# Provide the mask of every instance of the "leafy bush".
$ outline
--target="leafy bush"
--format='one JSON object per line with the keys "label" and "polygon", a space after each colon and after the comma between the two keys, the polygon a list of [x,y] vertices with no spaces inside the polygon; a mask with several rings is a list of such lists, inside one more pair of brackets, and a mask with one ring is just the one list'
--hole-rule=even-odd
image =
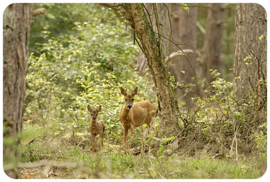
{"label": "leafy bush", "polygon": [[26,123],[33,124],[37,124],[43,127],[49,127],[56,136],[63,132],[71,131],[84,132],[88,132],[88,126],[90,121],[89,114],[86,108],[89,103],[95,109],[98,105],[102,105],[102,109],[98,119],[106,125],[105,135],[107,140],[117,144],[120,140],[119,135],[123,133],[119,118],[120,109],[123,101],[119,88],[121,86],[129,90],[134,89],[137,85],[139,89],[139,93],[135,98],[136,101],[147,99],[155,104],[155,96],[149,78],[149,73],[143,78],[134,71],[133,67],[138,49],[137,45],[133,45],[133,41],[127,32],[125,24],[110,10],[101,8],[102,12],[94,9],[94,16],[90,18],[93,22],[76,23],[76,29],[79,36],[61,37],[57,38],[50,36],[50,32],[44,32],[44,38],[49,41],[40,45],[40,51],[44,53],[39,55],[31,54],[29,62],[29,66],[28,73],[26,77],[27,82],[26,99],[26,110],[25,117]]}
{"label": "leafy bush", "polygon": [[210,147],[205,147],[208,152],[221,154],[232,157],[233,156],[237,158],[239,153],[246,154],[253,152],[255,153],[265,151],[266,149],[266,141],[265,139],[267,134],[266,125],[266,105],[258,105],[255,92],[250,91],[246,98],[238,98],[234,91],[235,85],[231,82],[218,77],[220,74],[216,70],[212,70],[211,74],[216,79],[211,83],[213,90],[212,94],[207,90],[204,92],[210,93],[208,98],[193,98],[195,107],[193,111],[189,111],[181,114],[179,125],[179,129],[181,132],[180,136],[188,138],[182,144],[183,146],[194,142],[206,145],[207,144],[211,143]]}

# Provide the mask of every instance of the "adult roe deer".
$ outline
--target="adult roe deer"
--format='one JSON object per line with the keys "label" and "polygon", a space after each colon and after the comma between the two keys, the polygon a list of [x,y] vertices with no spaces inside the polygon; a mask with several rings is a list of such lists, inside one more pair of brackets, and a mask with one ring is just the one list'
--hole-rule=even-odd
{"label": "adult roe deer", "polygon": [[151,123],[152,119],[156,114],[156,109],[154,105],[147,101],[142,101],[133,103],[134,101],[134,96],[137,94],[138,88],[136,87],[131,94],[128,94],[125,89],[121,87],[121,94],[124,95],[125,101],[125,102],[121,109],[119,118],[123,126],[124,130],[124,137],[123,144],[125,144],[127,139],[128,130],[130,129],[130,136],[133,136],[134,127],[138,127],[144,125],[142,124],[146,124],[148,125]]}
{"label": "adult roe deer", "polygon": [[103,147],[103,140],[104,136],[105,126],[102,122],[98,121],[97,120],[98,115],[101,110],[101,105],[95,110],[92,109],[90,105],[87,106],[89,113],[90,111],[91,116],[91,120],[89,125],[89,129],[91,134],[92,144],[92,151],[95,152],[96,140],[96,135],[99,135],[99,138],[100,142],[98,146],[98,147],[100,151],[100,147]]}

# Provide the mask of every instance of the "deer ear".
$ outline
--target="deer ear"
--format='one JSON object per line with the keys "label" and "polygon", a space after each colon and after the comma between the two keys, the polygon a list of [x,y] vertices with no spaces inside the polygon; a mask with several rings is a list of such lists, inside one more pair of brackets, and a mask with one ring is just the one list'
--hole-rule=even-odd
{"label": "deer ear", "polygon": [[121,88],[121,94],[125,96],[127,95],[127,93],[124,88],[121,87],[120,90]]}
{"label": "deer ear", "polygon": [[138,91],[138,87],[137,87],[133,90],[132,95],[135,96],[136,95]]}
{"label": "deer ear", "polygon": [[101,110],[101,104],[97,109],[98,112],[102,111]]}
{"label": "deer ear", "polygon": [[87,107],[89,112],[93,111],[92,110],[91,106],[89,104]]}

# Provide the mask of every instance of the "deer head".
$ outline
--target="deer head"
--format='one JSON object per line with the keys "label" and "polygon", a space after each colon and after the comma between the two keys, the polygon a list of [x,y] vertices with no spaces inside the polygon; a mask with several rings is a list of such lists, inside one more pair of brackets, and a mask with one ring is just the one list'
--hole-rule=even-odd
{"label": "deer head", "polygon": [[96,121],[99,113],[101,110],[101,105],[95,110],[92,109],[90,105],[88,105],[88,108],[87,106],[89,113],[90,111],[91,116],[91,120],[94,121]]}
{"label": "deer head", "polygon": [[126,105],[127,109],[131,109],[133,105],[134,100],[134,96],[137,94],[138,88],[138,87],[135,88],[131,94],[128,94],[125,89],[121,87],[120,90],[121,88],[121,94],[124,95],[125,101],[125,107]]}

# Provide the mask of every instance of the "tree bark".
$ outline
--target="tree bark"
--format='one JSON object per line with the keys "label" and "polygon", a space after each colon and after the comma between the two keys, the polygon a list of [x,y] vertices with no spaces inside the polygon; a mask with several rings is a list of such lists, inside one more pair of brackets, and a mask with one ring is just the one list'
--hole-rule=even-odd
{"label": "tree bark", "polygon": [[[4,137],[12,137],[15,139],[13,145],[14,146],[4,146],[4,160],[7,155],[10,157],[17,157],[18,153],[16,148],[20,141],[16,135],[22,131],[22,120],[24,103],[25,87],[25,78],[27,70],[28,56],[28,48],[30,33],[30,27],[32,20],[33,12],[33,4],[27,3],[22,4],[16,3],[8,6],[5,10],[3,14],[3,56],[4,60],[3,69],[3,122],[6,129],[4,133]],[[17,176],[16,172],[12,171],[5,171],[7,175],[15,179]]]}
{"label": "tree bark", "polygon": [[[164,21],[164,18],[159,18],[160,14],[158,13],[157,6],[153,3],[153,15],[155,18],[155,22],[151,21],[150,20],[145,12],[143,4],[133,3],[129,3],[127,4],[123,4],[124,10],[125,8],[127,18],[129,21],[132,28],[134,28],[136,35],[140,41],[139,43],[142,50],[147,59],[147,63],[154,82],[156,87],[158,102],[158,108],[162,121],[159,127],[159,136],[171,136],[175,124],[177,124],[176,118],[175,116],[178,111],[178,104],[174,97],[174,95],[168,73],[167,69],[164,63],[164,58],[169,54],[166,45],[162,41],[162,28],[160,28],[161,21]],[[154,32],[154,24],[156,24],[157,29]],[[162,3],[158,6],[164,6]],[[163,11],[164,14],[169,12]]]}
{"label": "tree bark", "polygon": [[[155,4],[157,11],[159,19],[159,28],[161,36],[162,34],[161,40],[162,46],[162,50],[164,57],[168,56],[171,52],[170,47],[170,41],[167,39],[170,39],[171,34],[170,19],[170,15],[171,9],[170,4],[166,3],[157,3],[159,4]],[[148,21],[152,23],[153,29],[155,32],[159,32],[157,30],[157,24],[154,12],[154,8],[153,3],[145,3],[144,5],[145,7],[144,12],[148,15],[149,13],[149,17],[147,15]],[[142,77],[145,75],[145,70],[147,67],[147,60],[143,52],[140,49],[140,51],[137,58],[137,69]]]}
{"label": "tree bark", "polygon": [[[235,89],[236,93],[239,98],[246,98],[251,91],[255,92],[257,96],[257,101],[262,100],[266,101],[266,87],[262,91],[262,85],[266,83],[267,74],[266,70],[267,56],[267,17],[265,9],[261,5],[257,4],[249,3],[240,3],[242,4],[237,4],[236,11],[235,26],[236,24],[235,41],[235,46],[234,69],[234,77]],[[261,40],[258,38],[261,37]]]}
{"label": "tree bark", "polygon": [[[196,23],[197,11],[196,4],[191,3],[187,3],[187,6],[190,7],[188,11],[174,4],[171,5],[172,11],[171,15],[172,17],[172,37],[173,41],[179,44],[179,47],[174,44],[171,44],[173,52],[180,51],[186,49],[194,50],[192,53],[186,53],[186,56],[179,56],[174,58],[169,64],[169,70],[174,77],[175,77],[175,81],[185,85],[188,84],[195,84],[192,78],[196,76],[194,72],[196,65],[196,53],[195,51],[197,46],[196,31]],[[188,104],[190,97],[194,97],[196,94],[193,89],[191,90],[184,96],[186,89],[181,90],[177,89],[176,94],[178,98]],[[180,50],[179,49],[180,46]]]}
{"label": "tree bark", "polygon": [[220,73],[221,73],[220,77],[224,76],[223,75],[223,65],[221,56],[222,54],[222,37],[223,31],[224,9],[224,4],[220,3],[211,3],[208,12],[207,18],[206,33],[204,39],[204,44],[202,50],[202,59],[200,59],[200,78],[206,78],[206,88],[210,88],[210,83],[215,80],[214,79],[211,74],[209,70],[211,69],[216,70]]}

